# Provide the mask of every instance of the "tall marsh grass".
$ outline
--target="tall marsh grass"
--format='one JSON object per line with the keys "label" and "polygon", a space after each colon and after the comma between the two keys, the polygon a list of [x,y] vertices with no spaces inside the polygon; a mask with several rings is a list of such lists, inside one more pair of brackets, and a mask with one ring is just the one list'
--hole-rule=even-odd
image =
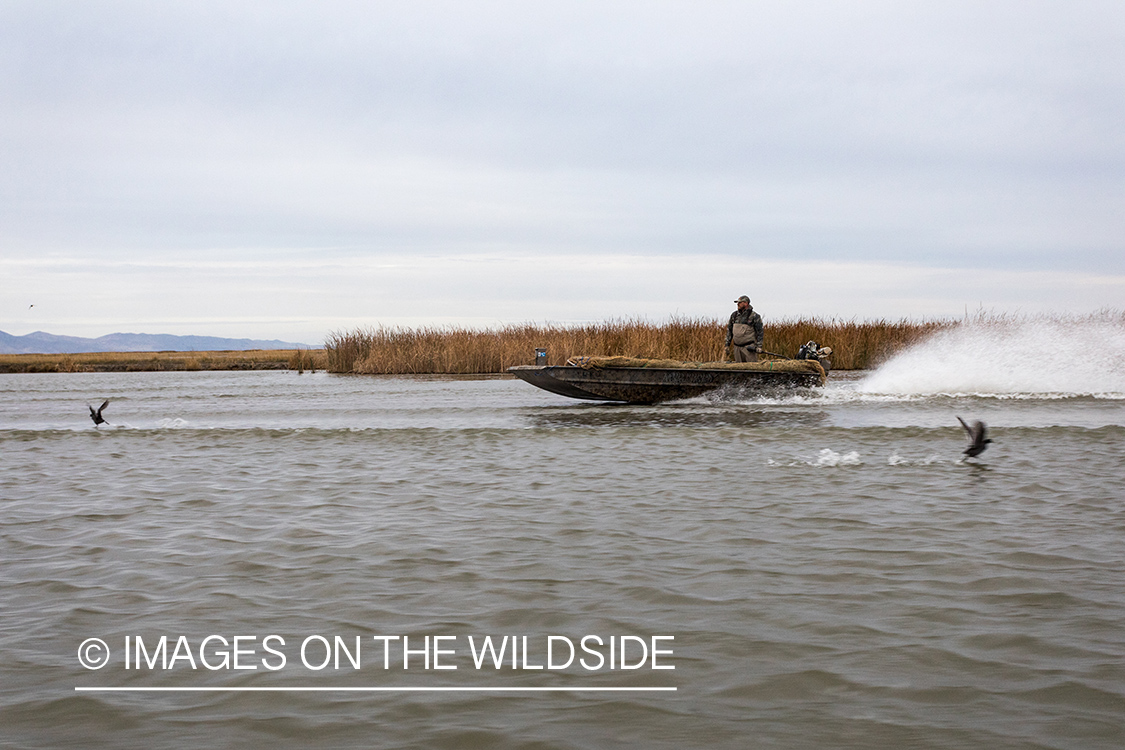
{"label": "tall marsh grass", "polygon": [[[324,346],[329,372],[375,374],[468,374],[504,372],[509,366],[534,363],[535,348],[546,348],[548,364],[561,365],[574,355],[623,356],[691,361],[717,361],[723,359],[726,320],[676,317],[662,324],[641,320],[618,320],[575,326],[544,324],[509,325],[492,331],[453,327],[394,328],[372,327],[331,334]],[[767,323],[763,349],[788,357],[795,356],[800,346],[810,340],[833,348],[833,367],[841,369],[867,369],[907,345],[919,341],[935,332],[958,324],[954,321],[853,321],[813,318]]]}

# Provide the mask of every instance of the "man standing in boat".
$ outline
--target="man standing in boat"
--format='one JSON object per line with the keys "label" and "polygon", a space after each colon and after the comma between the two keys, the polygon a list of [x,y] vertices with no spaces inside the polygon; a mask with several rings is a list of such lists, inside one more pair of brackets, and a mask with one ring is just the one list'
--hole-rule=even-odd
{"label": "man standing in boat", "polygon": [[763,324],[761,316],[753,310],[748,296],[742,295],[736,300],[737,308],[731,315],[727,326],[726,345],[730,348],[732,359],[736,362],[755,362],[759,360],[758,353],[762,351],[763,335]]}

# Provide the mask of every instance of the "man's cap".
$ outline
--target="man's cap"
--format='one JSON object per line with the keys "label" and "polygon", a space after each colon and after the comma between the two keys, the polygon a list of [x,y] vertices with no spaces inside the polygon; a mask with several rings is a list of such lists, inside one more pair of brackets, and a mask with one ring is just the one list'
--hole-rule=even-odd
{"label": "man's cap", "polygon": [[736,303],[741,302],[745,302],[750,303],[750,300],[748,296],[744,295],[743,295],[733,301]]}

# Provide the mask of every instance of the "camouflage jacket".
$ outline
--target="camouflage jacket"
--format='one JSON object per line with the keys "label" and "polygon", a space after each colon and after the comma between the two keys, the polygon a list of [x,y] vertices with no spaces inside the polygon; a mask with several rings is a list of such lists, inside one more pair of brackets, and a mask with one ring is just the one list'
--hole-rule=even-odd
{"label": "camouflage jacket", "polygon": [[758,348],[762,345],[764,328],[761,316],[754,311],[751,305],[745,310],[735,310],[731,315],[728,323],[726,337],[726,345],[730,345],[733,338],[733,328],[736,323],[740,323],[750,325],[754,330]]}

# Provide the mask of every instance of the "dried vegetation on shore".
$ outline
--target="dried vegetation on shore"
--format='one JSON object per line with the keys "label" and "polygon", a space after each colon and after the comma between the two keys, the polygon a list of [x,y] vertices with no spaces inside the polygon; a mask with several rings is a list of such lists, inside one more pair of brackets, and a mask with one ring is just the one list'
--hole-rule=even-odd
{"label": "dried vegetation on shore", "polygon": [[176,351],[55,354],[0,354],[0,373],[93,372],[175,371],[222,370],[254,370],[287,369],[299,371],[325,369],[325,353],[319,350],[286,350],[208,351],[180,352]]}
{"label": "dried vegetation on shore", "polygon": [[[454,327],[368,328],[331,334],[325,346],[326,369],[339,373],[388,374],[435,373],[460,374],[504,372],[510,365],[533,364],[535,348],[546,348],[549,365],[562,365],[572,356],[616,356],[693,361],[716,361],[724,358],[725,320],[697,318],[674,318],[664,324],[638,320],[621,320],[576,326],[521,324],[485,331]],[[955,321],[853,321],[813,318],[766,323],[764,349],[788,357],[794,357],[801,345],[811,340],[833,348],[832,365],[838,369],[867,369],[901,349],[939,331],[959,324]]]}

